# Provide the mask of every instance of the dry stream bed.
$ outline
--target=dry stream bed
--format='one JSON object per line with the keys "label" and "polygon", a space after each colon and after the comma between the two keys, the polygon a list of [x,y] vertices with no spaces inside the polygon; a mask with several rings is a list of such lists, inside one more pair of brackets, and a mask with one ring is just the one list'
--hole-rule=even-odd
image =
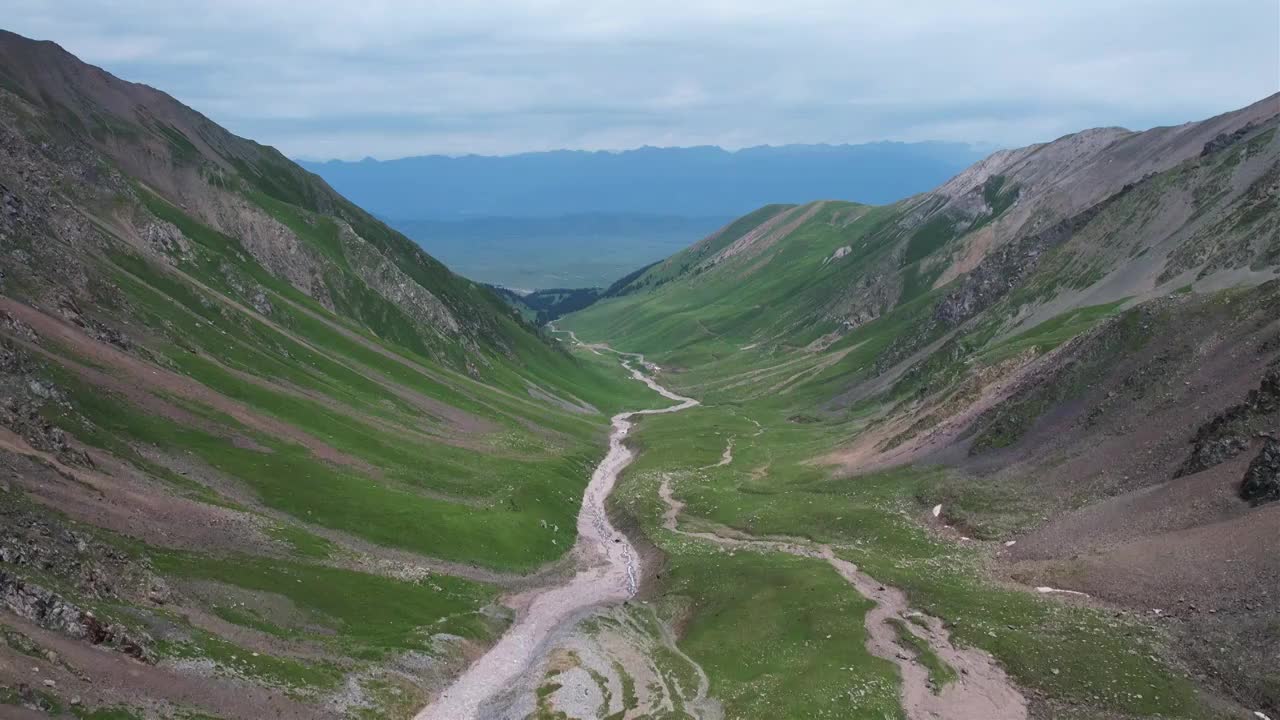
{"label": "dry stream bed", "polygon": [[[416,720],[503,720],[527,717],[529,700],[512,696],[532,694],[536,671],[548,664],[555,649],[582,637],[571,632],[594,611],[620,605],[638,593],[638,553],[628,538],[610,523],[604,504],[622,472],[635,456],[625,444],[634,416],[677,412],[696,406],[698,401],[673,393],[636,367],[657,370],[639,355],[617,353],[632,376],[675,404],[665,408],[624,412],[613,417],[607,454],[595,470],[586,489],[577,521],[577,540],[571,554],[578,571],[564,584],[530,590],[512,599],[519,612],[516,620],[502,638],[416,716]],[[759,552],[778,552],[827,562],[854,590],[876,604],[865,616],[867,652],[895,664],[901,677],[901,702],[908,720],[1024,720],[1027,716],[1027,702],[990,655],[980,650],[955,646],[941,620],[911,610],[903,592],[883,585],[837,555],[833,547],[794,539],[748,538],[739,533],[723,534],[680,530],[678,517],[683,507],[664,478],[659,491],[666,506],[664,525],[671,532],[724,547]],[[689,707],[701,717],[716,717],[715,703],[708,700],[702,669],[689,660],[703,680],[696,692],[701,702]],[[604,345],[584,345],[570,332],[570,341],[596,352],[613,351]],[[727,446],[721,464],[732,462],[732,444]]]}

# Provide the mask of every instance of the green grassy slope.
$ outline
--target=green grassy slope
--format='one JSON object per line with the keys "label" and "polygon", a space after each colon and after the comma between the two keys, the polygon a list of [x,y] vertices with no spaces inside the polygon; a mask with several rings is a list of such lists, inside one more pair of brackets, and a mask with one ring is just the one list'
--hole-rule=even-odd
{"label": "green grassy slope", "polygon": [[[824,563],[775,554],[742,552],[734,554],[664,531],[657,487],[664,477],[685,504],[681,526],[695,528],[707,522],[759,536],[782,535],[829,543],[875,578],[906,590],[915,608],[944,619],[959,642],[989,651],[1003,664],[1017,683],[1060,709],[1073,708],[1078,717],[1133,717],[1202,718],[1206,711],[1186,673],[1165,661],[1168,640],[1161,631],[1129,616],[1117,617],[1112,611],[1067,605],[984,580],[985,551],[937,538],[914,521],[948,479],[941,471],[911,468],[841,480],[809,460],[835,447],[851,428],[845,424],[797,425],[754,403],[699,408],[682,414],[644,418],[635,440],[641,447],[661,447],[663,452],[643,453],[618,495],[616,511],[637,517],[666,555],[661,598],[676,609],[692,607],[681,646],[706,669],[727,711],[741,716],[882,718],[896,713],[896,674],[862,649],[865,602]],[[725,441],[735,437],[733,463],[715,467]]]}
{"label": "green grassy slope", "polygon": [[[311,708],[303,716],[381,717],[409,713],[465,656],[496,638],[508,617],[497,601],[503,587],[560,560],[572,546],[582,492],[600,455],[612,413],[662,402],[610,360],[572,355],[517,315],[490,290],[462,278],[273,150],[233,136],[164,94],[89,69],[56,47],[0,35],[0,129],[7,155],[0,163],[0,190],[12,211],[1,218],[4,319],[0,381],[8,408],[0,460],[18,478],[2,502],[14,527],[45,526],[53,538],[73,527],[119,550],[41,569],[3,561],[0,573],[50,590],[137,635],[151,661],[208,672],[210,686],[232,698],[237,681]],[[212,717],[231,711],[190,699],[162,676],[153,699],[176,712]],[[78,571],[111,562],[130,569],[109,592],[84,587]],[[101,683],[84,691],[86,708],[133,705],[129,687]],[[438,666],[433,672],[405,673],[403,663]],[[173,589],[164,602],[150,600],[153,586]]]}
{"label": "green grassy slope", "polygon": [[[1175,333],[1177,313],[1199,318],[1206,308],[1241,307],[1221,328],[1250,333],[1272,296],[1276,269],[1277,213],[1246,210],[1266,203],[1256,189],[1274,179],[1280,153],[1273,119],[1243,126],[1230,143],[1182,148],[1161,170],[1142,169],[1080,208],[1063,205],[1062,195],[1109,165],[1104,151],[1063,185],[1046,185],[1033,160],[1058,162],[1054,147],[1039,149],[1025,165],[970,179],[969,195],[929,194],[877,209],[830,202],[792,208],[765,208],[689,250],[638,272],[596,304],[559,322],[582,338],[644,353],[663,368],[662,381],[704,401],[704,406],[678,415],[644,418],[634,438],[644,452],[617,495],[617,512],[636,517],[667,558],[659,598],[687,617],[682,647],[705,667],[728,712],[745,717],[883,717],[894,676],[866,655],[827,664],[833,628],[860,627],[856,595],[824,564],[765,554],[731,554],[664,531],[658,486],[665,477],[683,503],[682,527],[807,538],[829,544],[878,580],[906,590],[914,607],[945,620],[957,641],[991,652],[1032,699],[1033,711],[1043,717],[1216,718],[1219,711],[1201,692],[1207,678],[1187,671],[1186,639],[1141,616],[1069,604],[1019,588],[991,564],[1003,545],[958,540],[959,531],[1002,540],[1107,495],[1094,484],[1046,502],[1032,478],[975,479],[1013,461],[1002,454],[971,468],[957,450],[919,466],[910,461],[952,444],[981,456],[1017,442],[1042,418],[1074,406],[1106,376],[1122,389],[1138,382],[1122,362],[1160,333]],[[1063,349],[1090,358],[1053,375],[1034,400],[1080,374],[1047,402],[998,404],[1004,383],[1036,382]],[[929,509],[941,501],[955,517],[975,520],[946,536],[925,527]],[[767,659],[774,654],[805,669],[805,689]],[[722,448],[733,440],[733,463],[717,466]],[[1162,297],[1187,299],[1169,306],[1141,304]],[[959,432],[980,415],[983,423],[969,436]],[[1238,294],[1215,294],[1229,285],[1243,285]],[[1066,459],[1050,453],[1042,469]]]}

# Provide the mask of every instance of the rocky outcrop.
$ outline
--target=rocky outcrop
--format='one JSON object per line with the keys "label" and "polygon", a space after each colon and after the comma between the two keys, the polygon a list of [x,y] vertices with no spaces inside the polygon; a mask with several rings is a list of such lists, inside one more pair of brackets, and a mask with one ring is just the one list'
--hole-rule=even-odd
{"label": "rocky outcrop", "polygon": [[1020,237],[1000,247],[985,259],[960,282],[959,286],[940,301],[934,310],[934,318],[948,327],[956,327],[991,306],[1021,284],[1037,267],[1041,259],[1047,252],[1069,240],[1076,232],[1094,219],[1110,204],[1129,191],[1132,186],[1127,186],[1117,194],[1071,217],[1066,218],[1039,232]]}
{"label": "rocky outcrop", "polygon": [[1205,157],[1229,147],[1245,137],[1256,127],[1256,123],[1250,122],[1231,133],[1220,133],[1211,140],[1205,143],[1200,154],[1201,157]]}
{"label": "rocky outcrop", "polygon": [[47,578],[52,578],[79,597],[90,600],[107,599],[117,601],[143,594],[155,604],[167,600],[168,590],[164,583],[113,547],[98,541],[93,536],[69,528],[58,522],[15,505],[0,509],[0,527],[6,528],[0,536],[0,606],[40,626],[93,644],[111,648],[145,662],[155,661],[148,644],[152,641],[145,633],[102,619],[64,595],[22,578],[24,574],[34,571]]}
{"label": "rocky outcrop", "polygon": [[1200,472],[1237,457],[1249,447],[1249,438],[1261,430],[1265,420],[1280,412],[1280,368],[1274,368],[1267,371],[1257,389],[1251,391],[1244,402],[1226,409],[1200,428],[1192,441],[1193,447],[1190,455],[1175,473],[1175,478]]}
{"label": "rocky outcrop", "polygon": [[144,662],[155,662],[147,646],[150,639],[117,623],[104,622],[88,611],[66,600],[56,593],[34,584],[28,583],[0,569],[0,603],[16,614],[41,626],[93,644],[111,648]]}
{"label": "rocky outcrop", "polygon": [[166,258],[169,262],[190,261],[192,257],[190,243],[180,229],[171,223],[159,219],[146,224],[140,231],[140,235],[145,243],[160,256]]}
{"label": "rocky outcrop", "polygon": [[68,293],[59,294],[57,308],[62,317],[82,329],[89,336],[101,342],[108,343],[126,351],[131,351],[135,347],[132,339],[126,334],[118,329],[91,317],[83,312],[74,296]]}
{"label": "rocky outcrop", "polygon": [[47,406],[67,403],[61,391],[52,383],[39,375],[37,366],[26,354],[7,342],[0,342],[0,425],[25,439],[33,448],[52,454],[65,463],[87,466],[92,464],[87,454],[73,446],[70,438],[62,429],[55,426],[46,419],[44,410]]}
{"label": "rocky outcrop", "polygon": [[287,225],[243,197],[209,188],[200,200],[199,208],[194,214],[229,237],[238,241],[242,248],[272,275],[285,281],[329,310],[334,310],[332,291],[324,277],[332,268],[332,263]]}
{"label": "rocky outcrop", "polygon": [[461,334],[462,326],[446,304],[426,288],[416,282],[347,225],[343,222],[340,229],[340,234],[347,259],[358,277],[372,289],[398,307],[418,323],[446,336]]}
{"label": "rocky outcrop", "polygon": [[1249,466],[1240,489],[1241,498],[1256,505],[1280,500],[1280,442],[1275,439],[1268,439],[1262,450]]}

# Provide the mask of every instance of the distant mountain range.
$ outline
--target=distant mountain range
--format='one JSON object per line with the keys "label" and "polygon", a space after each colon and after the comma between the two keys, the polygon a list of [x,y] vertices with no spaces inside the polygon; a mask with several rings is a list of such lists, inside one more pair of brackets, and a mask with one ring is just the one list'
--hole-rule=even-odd
{"label": "distant mountain range", "polygon": [[522,289],[606,286],[632,269],[671,255],[731,219],[772,201],[805,202],[817,197],[886,204],[933,188],[983,157],[978,148],[965,144],[934,142],[912,143],[883,142],[859,145],[796,145],[755,147],[731,152],[717,147],[663,148],[648,147],[620,152],[556,151],[503,156],[426,156],[384,161],[300,163],[345,195],[381,217],[467,277],[487,283]]}
{"label": "distant mountain range", "polygon": [[[912,602],[940,613],[960,637],[1001,661],[1019,685],[1050,697],[1070,687],[1069,716],[1084,718],[1276,718],[1280,706],[1275,660],[1280,653],[1280,313],[1280,97],[1277,93],[1245,108],[1197,122],[1136,132],[1114,127],[1087,130],[1041,144],[997,152],[933,190],[882,207],[824,200],[763,206],[669,258],[621,278],[593,304],[556,322],[582,340],[646,355],[676,391],[700,399],[702,416],[646,419],[635,441],[651,459],[644,469],[662,499],[678,481],[704,532],[662,545],[671,577],[724,574],[727,563],[694,565],[712,552],[689,541],[765,534],[841,544],[871,572],[908,587]],[[1052,612],[1011,612],[1016,594],[964,596],[963,586],[986,572],[1033,593],[1072,597]],[[1140,707],[1101,687],[1101,682],[1151,687],[1181,675],[1238,707],[1216,711],[1186,686],[1145,690]],[[1138,631],[1108,649],[1121,617],[1159,619],[1160,650],[1141,651]],[[688,638],[719,632],[718,643],[730,643],[743,627],[706,612],[684,627]],[[735,676],[710,680],[722,698],[756,693],[755,678],[734,666]],[[1053,629],[1084,599],[1107,612],[1095,633],[1083,614],[1062,633]],[[932,530],[913,534],[868,520],[879,512],[927,523]],[[567,292],[520,299],[524,313],[553,311]],[[727,583],[715,614],[752,591],[748,582]],[[771,704],[766,712],[743,711],[739,717],[817,717]],[[665,501],[668,532],[679,533],[683,502]],[[932,717],[1027,718],[1003,712],[919,714]],[[969,548],[945,559],[924,548],[935,544]],[[677,437],[702,453],[672,451]],[[766,594],[754,595],[753,619]]]}
{"label": "distant mountain range", "polygon": [[496,157],[472,155],[457,157],[434,155],[391,160],[301,162],[302,166],[320,175],[341,193],[375,214],[394,219],[460,219],[480,216],[545,217],[586,214],[647,214],[694,217],[732,217],[771,202],[803,202],[822,197],[878,204],[895,201],[937,186],[985,155],[984,149],[965,144],[936,142],[907,143],[879,142],[855,145],[803,145],[765,146],[729,151],[716,147],[661,148],[647,147],[620,152],[554,151]]}
{"label": "distant mountain range", "polygon": [[[1105,127],[991,155],[925,192],[928,146],[571,153],[322,166],[336,170],[457,164],[387,197],[345,189],[388,218],[458,203],[465,222],[418,222],[418,231],[521,270],[572,258],[580,272],[608,252],[661,253],[659,232],[697,233],[671,217],[711,218],[776,182],[775,199],[657,262],[634,267],[603,291],[548,284],[540,293],[497,292],[464,278],[274,149],[234,135],[164,93],[84,64],[57,46],[0,31],[0,717],[307,719],[556,717],[1145,719],[1280,718],[1280,115],[1280,94],[1204,121],[1138,132]],[[610,350],[645,353],[645,372],[623,370]],[[626,163],[608,183],[595,163]],[[553,338],[530,325],[559,316]],[[452,712],[458,697],[475,699],[476,711]]]}

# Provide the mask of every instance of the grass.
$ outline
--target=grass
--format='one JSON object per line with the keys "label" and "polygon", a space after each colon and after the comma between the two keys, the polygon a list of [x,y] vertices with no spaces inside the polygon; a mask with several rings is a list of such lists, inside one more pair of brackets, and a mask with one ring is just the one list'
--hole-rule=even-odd
{"label": "grass", "polygon": [[[1022,439],[1049,408],[1059,403],[1084,396],[1093,386],[1098,377],[1121,358],[1142,348],[1155,335],[1154,324],[1141,311],[1135,310],[1121,315],[1104,331],[1109,334],[1099,342],[1097,351],[1078,362],[1069,365],[1050,383],[1043,383],[1001,405],[991,418],[978,428],[971,449],[974,454],[989,450],[1010,447]],[[1031,342],[1041,342],[1036,338],[1060,338],[1064,328],[1077,324],[1090,325],[1106,315],[1115,312],[1115,306],[1089,312],[1082,311],[1084,320],[1074,320],[1070,317],[1059,323],[1057,319],[1047,322],[1052,326],[1047,332],[1034,328]]]}
{"label": "grass", "polygon": [[1126,297],[1110,303],[1082,307],[1068,311],[1047,320],[1025,331],[988,347],[979,357],[984,363],[993,364],[1031,349],[1038,353],[1047,352],[1090,329],[1098,323],[1119,313],[1121,308],[1132,298]]}
{"label": "grass", "polygon": [[[134,446],[156,446],[171,454],[187,453],[252,488],[265,506],[289,513],[300,520],[360,535],[372,541],[446,559],[524,571],[557,559],[572,543],[571,535],[556,537],[543,524],[572,529],[582,488],[600,454],[607,417],[619,408],[657,404],[651,391],[625,376],[614,358],[571,355],[530,333],[518,333],[511,352],[524,363],[501,358],[491,364],[488,378],[471,378],[387,341],[355,331],[348,324],[262,278],[275,306],[269,322],[238,312],[218,298],[213,275],[205,290],[132,254],[117,251],[106,265],[139,322],[162,331],[170,341],[153,344],[154,356],[171,369],[262,418],[279,421],[324,443],[373,471],[327,463],[283,437],[269,437],[189,397],[162,395],[162,401],[197,416],[198,423],[174,422],[81,380],[73,368],[82,359],[63,348],[51,348],[68,363],[49,370],[72,397],[72,407],[52,409],[48,419],[87,443],[116,453],[184,487],[184,495],[220,503],[213,492],[143,459]],[[229,256],[233,241],[210,230],[159,199],[146,195],[153,210],[178,224],[206,251]],[[325,557],[328,544],[292,526],[273,531],[301,557]],[[594,405],[599,412],[583,415],[534,398],[527,389],[532,383],[555,395]],[[462,443],[436,440],[452,434],[453,413],[473,417],[487,427]],[[266,452],[230,442],[236,436],[253,438]]]}
{"label": "grass", "polygon": [[435,575],[423,584],[400,581],[353,571],[294,562],[251,557],[221,558],[178,552],[157,552],[153,559],[157,569],[174,577],[217,581],[248,590],[281,596],[288,599],[310,622],[332,630],[332,636],[319,636],[353,658],[379,659],[392,652],[407,650],[432,651],[429,636],[440,632],[480,641],[493,637],[497,628],[478,611],[495,600],[497,593],[492,587],[456,578]]}
{"label": "grass", "polygon": [[209,633],[197,631],[191,642],[162,644],[161,652],[169,657],[192,659],[207,659],[216,663],[223,672],[296,691],[309,691],[330,689],[336,686],[343,676],[343,671],[331,665],[322,663],[307,663],[295,659],[261,654],[238,646]]}
{"label": "grass", "polygon": [[728,717],[831,718],[854,717],[874,718],[899,717],[893,665],[865,653],[865,631],[860,619],[871,603],[847,590],[847,586],[825,563],[783,555],[721,552],[691,545],[671,554],[665,575],[667,591],[689,599],[696,610],[686,627],[680,646],[708,672],[716,698],[723,703]]}
{"label": "grass", "polygon": [[944,213],[929,220],[911,235],[906,247],[902,262],[904,266],[913,264],[935,253],[960,234],[956,227],[958,220],[948,214]]}
{"label": "grass", "polygon": [[72,713],[80,720],[142,720],[145,716],[139,711],[128,707],[116,706],[91,709],[76,707],[72,709]]}
{"label": "grass", "polygon": [[889,623],[893,626],[899,645],[910,650],[916,659],[920,663],[927,669],[932,687],[935,694],[940,692],[947,685],[957,680],[958,676],[954,668],[944,662],[932,649],[928,642],[915,634],[908,626],[907,622],[898,618],[890,618]]}
{"label": "grass", "polygon": [[325,559],[334,553],[334,545],[329,541],[294,525],[286,525],[273,526],[268,532],[275,538],[289,545],[295,554],[304,558]]}
{"label": "grass", "polygon": [[[190,452],[211,467],[254,488],[263,504],[286,512],[303,521],[353,533],[378,543],[463,562],[477,562],[500,568],[529,569],[559,557],[572,543],[571,537],[558,538],[541,524],[573,527],[579,493],[600,450],[592,449],[531,465],[522,474],[519,463],[508,461],[504,473],[494,476],[493,494],[479,507],[417,494],[409,487],[399,487],[393,482],[380,482],[361,473],[318,460],[305,448],[233,426],[265,448],[266,452],[237,445],[228,437],[189,427],[141,411],[119,397],[96,390],[62,372],[59,382],[71,395],[76,413],[88,418],[103,434],[146,442],[171,452]],[[319,544],[290,532],[302,545],[302,552],[319,552]],[[79,426],[69,413],[56,420],[74,433]],[[486,463],[501,464],[491,458]]]}
{"label": "grass", "polygon": [[[904,590],[915,608],[946,621],[956,642],[990,651],[1019,684],[1060,702],[1138,717],[1199,718],[1202,710],[1190,680],[1164,662],[1164,636],[1146,624],[1098,610],[1066,605],[1026,592],[1006,589],[986,581],[979,552],[933,538],[911,518],[931,504],[943,477],[939,472],[908,469],[840,480],[808,462],[848,432],[839,424],[789,424],[766,407],[704,407],[673,415],[644,418],[634,438],[641,447],[662,447],[662,453],[642,453],[619,492],[619,510],[640,518],[669,557],[662,592],[688,599],[693,609],[681,647],[705,667],[717,692],[745,716],[820,717],[833,711],[814,699],[836,696],[842,681],[883,698],[885,709],[894,705],[894,673],[873,663],[859,639],[865,602],[825,564],[786,556],[746,552],[728,553],[660,529],[661,505],[654,497],[659,476],[674,478],[676,493],[687,504],[682,524],[695,526],[702,519],[756,535],[796,536],[837,545],[839,553],[878,580]],[[738,437],[733,464],[725,468],[709,468],[728,433]],[[804,678],[784,680],[782,668],[770,665],[771,657],[781,657]],[[949,681],[946,668],[930,667],[936,686]],[[759,419],[766,432],[747,441],[754,431],[745,418]],[[879,717],[873,710],[832,717]],[[825,644],[827,635],[841,639],[837,647]]]}

